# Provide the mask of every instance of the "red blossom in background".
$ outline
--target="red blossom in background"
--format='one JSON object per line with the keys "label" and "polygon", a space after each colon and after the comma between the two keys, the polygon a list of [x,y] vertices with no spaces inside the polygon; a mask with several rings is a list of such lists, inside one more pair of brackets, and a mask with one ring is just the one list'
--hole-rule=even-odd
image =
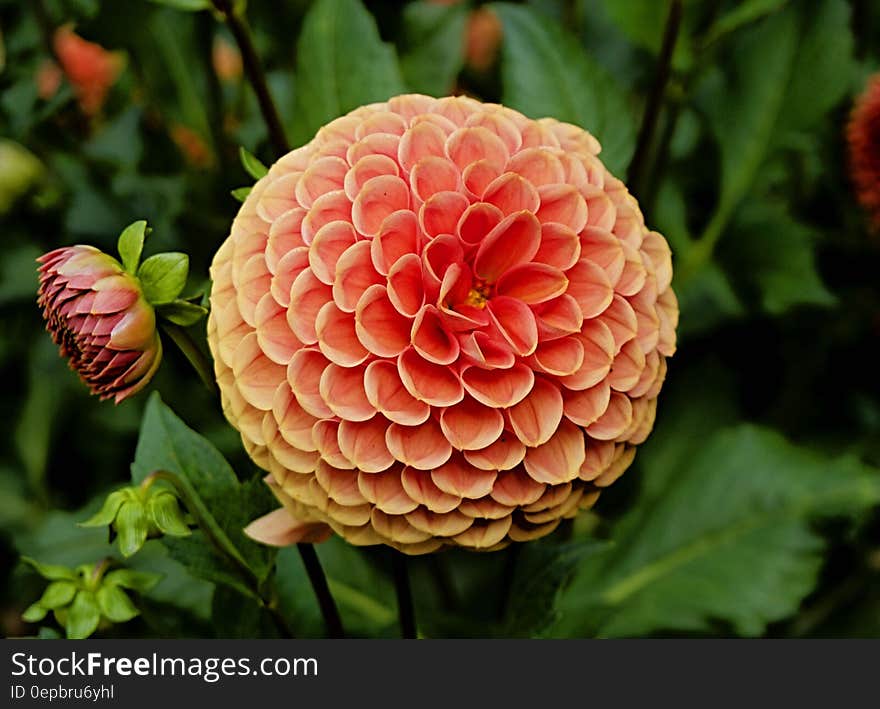
{"label": "red blossom in background", "polygon": [[[90,42],[77,35],[69,25],[56,30],[53,40],[53,48],[61,68],[73,87],[82,111],[89,116],[95,115],[101,110],[108,92],[117,79],[122,67],[122,59],[118,54],[108,51],[96,43]],[[44,72],[46,79],[42,79],[41,88],[49,90],[48,73]]]}
{"label": "red blossom in background", "polygon": [[880,228],[880,75],[874,75],[869,81],[864,91],[857,100],[847,127],[850,172],[858,201],[868,213],[875,229]]}
{"label": "red blossom in background", "polygon": [[314,535],[310,522],[321,521],[355,544],[387,543],[409,553],[429,552],[445,544],[488,550],[550,533],[561,520],[588,506],[624,471],[651,429],[668,356],[674,353],[677,316],[669,248],[661,235],[647,229],[636,201],[598,159],[599,143],[581,128],[549,119],[533,121],[510,109],[462,97],[439,99],[410,94],[361,108],[321,129],[313,141],[281,158],[252,189],[214,261],[209,338],[225,411],[255,462],[269,471],[290,514],[287,529],[260,527],[267,541],[293,538],[295,528]]}

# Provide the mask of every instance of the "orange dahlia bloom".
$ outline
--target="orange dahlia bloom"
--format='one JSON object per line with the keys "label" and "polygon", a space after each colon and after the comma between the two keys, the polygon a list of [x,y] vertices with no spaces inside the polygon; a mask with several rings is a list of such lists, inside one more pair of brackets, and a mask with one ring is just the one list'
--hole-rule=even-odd
{"label": "orange dahlia bloom", "polygon": [[[282,157],[254,187],[214,259],[209,338],[226,416],[238,428],[251,458],[268,470],[290,515],[289,529],[315,535],[313,523],[322,522],[354,544],[388,544],[408,553],[425,553],[446,545],[488,550],[548,534],[564,519],[593,504],[602,489],[620,476],[651,429],[668,356],[674,353],[678,307],[672,289],[671,253],[663,236],[647,229],[635,199],[598,159],[599,143],[583,129],[551,119],[531,120],[513,110],[467,98],[406,95],[358,109],[321,129],[312,142]],[[264,538],[294,540],[294,535],[260,525]]]}
{"label": "orange dahlia bloom", "polygon": [[92,391],[103,399],[113,398],[116,404],[141,390],[149,381],[159,366],[162,351],[153,307],[145,300],[138,280],[126,272],[116,260],[93,247],[78,245],[56,249],[40,257],[38,301],[52,338],[60,347],[61,353]]}
{"label": "orange dahlia bloom", "polygon": [[72,85],[83,112],[88,115],[95,115],[100,111],[109,90],[115,81],[122,67],[122,60],[117,54],[108,51],[99,45],[88,41],[77,35],[70,26],[64,26],[57,30],[53,39],[54,50],[62,69]]}
{"label": "orange dahlia bloom", "polygon": [[880,74],[876,74],[869,81],[864,91],[855,104],[847,129],[847,136],[849,152],[850,171],[858,201],[869,214],[876,229],[880,227]]}

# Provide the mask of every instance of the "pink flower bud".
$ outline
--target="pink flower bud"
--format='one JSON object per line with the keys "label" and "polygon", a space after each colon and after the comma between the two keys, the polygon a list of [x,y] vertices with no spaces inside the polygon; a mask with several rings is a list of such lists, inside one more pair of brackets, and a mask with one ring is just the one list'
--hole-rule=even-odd
{"label": "pink flower bud", "polygon": [[145,300],[138,280],[126,272],[116,260],[93,247],[78,245],[56,249],[40,257],[38,301],[52,338],[60,347],[61,353],[92,391],[103,399],[112,398],[116,404],[139,391],[148,383],[159,366],[162,350],[153,307]]}

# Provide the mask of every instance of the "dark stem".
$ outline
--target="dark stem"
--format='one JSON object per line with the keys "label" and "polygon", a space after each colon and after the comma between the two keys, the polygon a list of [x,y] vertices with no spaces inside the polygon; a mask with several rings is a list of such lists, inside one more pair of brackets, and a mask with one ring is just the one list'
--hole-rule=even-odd
{"label": "dark stem", "polygon": [[195,370],[206,387],[212,392],[216,392],[216,386],[213,374],[213,369],[209,359],[193,339],[187,329],[173,323],[163,322],[161,327],[186,357]]}
{"label": "dark stem", "polygon": [[416,625],[407,558],[403,553],[392,549],[392,568],[397,600],[401,637],[405,639],[413,639],[417,638]]}
{"label": "dark stem", "polygon": [[442,603],[445,609],[452,610],[458,605],[457,592],[448,567],[444,562],[444,558],[437,554],[432,554],[427,556],[427,562],[428,568],[440,597]]}
{"label": "dark stem", "polygon": [[521,544],[513,543],[507,553],[502,571],[501,588],[501,595],[498,613],[498,619],[503,621],[506,617],[510,606],[511,598],[511,590],[515,579],[517,566],[521,548]]}
{"label": "dark stem", "polygon": [[324,621],[327,634],[329,638],[345,638],[344,631],[341,619],[326,578],[313,545],[305,543],[298,543],[297,547],[306,570],[314,592],[317,598]]}
{"label": "dark stem", "polygon": [[266,124],[274,151],[279,155],[283,155],[290,150],[277,109],[272,99],[266,80],[263,68],[255,49],[247,26],[243,19],[236,14],[229,0],[213,0],[213,5],[223,16],[241,52],[244,70],[257,98],[262,116]]}
{"label": "dark stem", "polygon": [[631,191],[638,197],[656,126],[662,105],[666,86],[670,76],[674,50],[679,32],[682,18],[682,0],[672,0],[664,31],[663,39],[653,84],[647,102],[638,134],[636,148],[628,171],[627,180]]}

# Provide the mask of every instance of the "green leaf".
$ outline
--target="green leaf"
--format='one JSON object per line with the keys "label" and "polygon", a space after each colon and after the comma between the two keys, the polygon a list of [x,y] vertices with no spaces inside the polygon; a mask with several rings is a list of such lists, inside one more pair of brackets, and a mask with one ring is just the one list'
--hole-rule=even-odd
{"label": "green leaf", "polygon": [[100,610],[104,617],[113,622],[126,622],[139,615],[139,611],[134,605],[126,593],[117,585],[109,585],[105,584],[97,591],[96,596]]}
{"label": "green leaf", "polygon": [[248,186],[234,189],[230,193],[236,200],[243,203],[252,190],[252,187]]}
{"label": "green leaf", "polygon": [[151,496],[147,503],[147,515],[162,533],[174,536],[189,536],[192,532],[185,521],[183,512],[180,507],[178,499],[174,494],[168,491],[159,491]]}
{"label": "green leaf", "polygon": [[87,520],[79,523],[80,527],[102,527],[107,526],[113,523],[121,506],[128,500],[132,499],[132,492],[130,488],[117,490],[109,494],[100,510]]}
{"label": "green leaf", "polygon": [[150,2],[179,10],[192,12],[210,9],[212,6],[211,0],[150,0]]}
{"label": "green leaf", "polygon": [[77,585],[73,581],[61,580],[49,584],[38,602],[41,606],[47,609],[56,609],[68,605],[73,598],[77,590]]}
{"label": "green leaf", "polygon": [[77,594],[68,611],[65,624],[67,639],[84,639],[92,635],[97,628],[100,621],[101,611],[94,593],[86,590],[81,590]]}
{"label": "green leaf", "polygon": [[758,291],[762,308],[771,315],[781,315],[794,307],[801,305],[832,306],[837,301],[823,283],[817,269],[814,246],[817,236],[809,227],[797,222],[781,207],[762,202],[743,208],[730,228],[729,248],[735,269]]}
{"label": "green leaf", "polygon": [[189,265],[189,259],[186,254],[179,252],[167,252],[154,255],[146,259],[137,271],[137,276],[141,282],[144,295],[148,302],[155,305],[169,303],[175,300],[185,286]]}
{"label": "green leaf", "polygon": [[21,618],[26,622],[31,623],[37,623],[44,619],[48,612],[48,609],[36,602],[23,611]]}
{"label": "green leaf", "polygon": [[743,26],[779,10],[790,2],[790,0],[745,0],[718,18],[707,33],[704,43],[709,44],[734,31]]}
{"label": "green leaf", "polygon": [[202,306],[179,299],[166,304],[158,305],[157,312],[161,317],[173,323],[184,327],[188,327],[198,322],[208,314],[208,309]]}
{"label": "green leaf", "polygon": [[247,173],[257,181],[268,173],[268,168],[257,158],[242,146],[239,146],[239,155],[242,165]]}
{"label": "green leaf", "polygon": [[529,8],[502,3],[492,6],[502,19],[504,30],[502,59],[503,103],[533,118],[551,117],[578,125],[592,133],[602,145],[601,159],[610,171],[620,177],[624,172],[635,146],[635,123],[626,96],[607,72],[588,56],[578,42],[555,23]]}
{"label": "green leaf", "polygon": [[147,233],[147,221],[141,220],[135,222],[127,227],[121,234],[118,240],[117,247],[119,253],[124,267],[129,273],[133,274],[137,273],[144,244],[145,237]]}
{"label": "green leaf", "polygon": [[[814,586],[822,564],[824,542],[809,523],[820,516],[851,514],[880,502],[880,479],[877,472],[851,458],[830,458],[793,445],[771,430],[742,424],[716,433],[690,449],[674,471],[666,471],[663,489],[643,497],[613,528],[611,549],[584,562],[559,605],[565,614],[556,629],[567,635],[631,636],[670,631],[710,632],[724,621],[739,635],[760,635],[768,624],[791,615]],[[654,466],[649,443],[641,454],[648,469]]]}
{"label": "green leaf", "polygon": [[41,563],[29,557],[24,556],[20,559],[36,570],[38,574],[44,578],[50,580],[75,580],[78,578],[76,572],[72,569],[65,566],[46,564]]}
{"label": "green leaf", "polygon": [[408,88],[414,92],[441,97],[451,93],[457,76],[464,62],[465,23],[470,9],[466,4],[444,5],[422,0],[406,5],[403,11],[403,32],[406,48],[401,57],[401,69]]}
{"label": "green leaf", "polygon": [[[186,491],[187,506],[194,505],[189,511],[203,524],[208,525],[212,537],[226,549],[227,554],[237,559],[239,571],[248,568],[260,582],[266,578],[274,561],[274,551],[247,538],[242,530],[253,519],[266,513],[276,505],[266,485],[259,478],[240,484],[230,466],[212,444],[187,426],[155,394],[150,398],[145,411],[132,470],[133,481],[139,483],[152,472],[162,470],[175,474]],[[199,570],[203,572],[207,564],[220,558],[209,544],[205,550],[193,550],[208,544],[203,536],[195,534],[188,538],[168,538],[162,539],[179,561],[182,553],[197,555],[200,563]],[[219,571],[227,578],[230,565],[224,564]]]}
{"label": "green leaf", "polygon": [[[659,54],[671,4],[670,0],[602,0],[601,4],[611,20],[629,41],[655,54]],[[693,25],[697,20],[699,14],[694,7],[701,0],[685,0],[678,40],[674,49],[673,66],[681,70],[686,70],[693,64]]]}
{"label": "green leaf", "polygon": [[311,139],[319,128],[336,118],[362,105],[385,100],[405,91],[394,49],[382,42],[374,19],[359,0],[318,0],[311,5],[304,20],[297,51],[297,64],[295,142],[301,144]]}
{"label": "green leaf", "polygon": [[150,590],[161,580],[162,576],[154,573],[137,571],[126,568],[124,569],[116,569],[106,574],[103,581],[104,585],[114,585],[133,590],[141,593],[145,593]]}
{"label": "green leaf", "polygon": [[115,527],[118,537],[119,551],[126,557],[133,555],[141,548],[146,541],[149,531],[149,522],[142,503],[138,500],[131,500],[124,503],[120,508],[116,517]]}

